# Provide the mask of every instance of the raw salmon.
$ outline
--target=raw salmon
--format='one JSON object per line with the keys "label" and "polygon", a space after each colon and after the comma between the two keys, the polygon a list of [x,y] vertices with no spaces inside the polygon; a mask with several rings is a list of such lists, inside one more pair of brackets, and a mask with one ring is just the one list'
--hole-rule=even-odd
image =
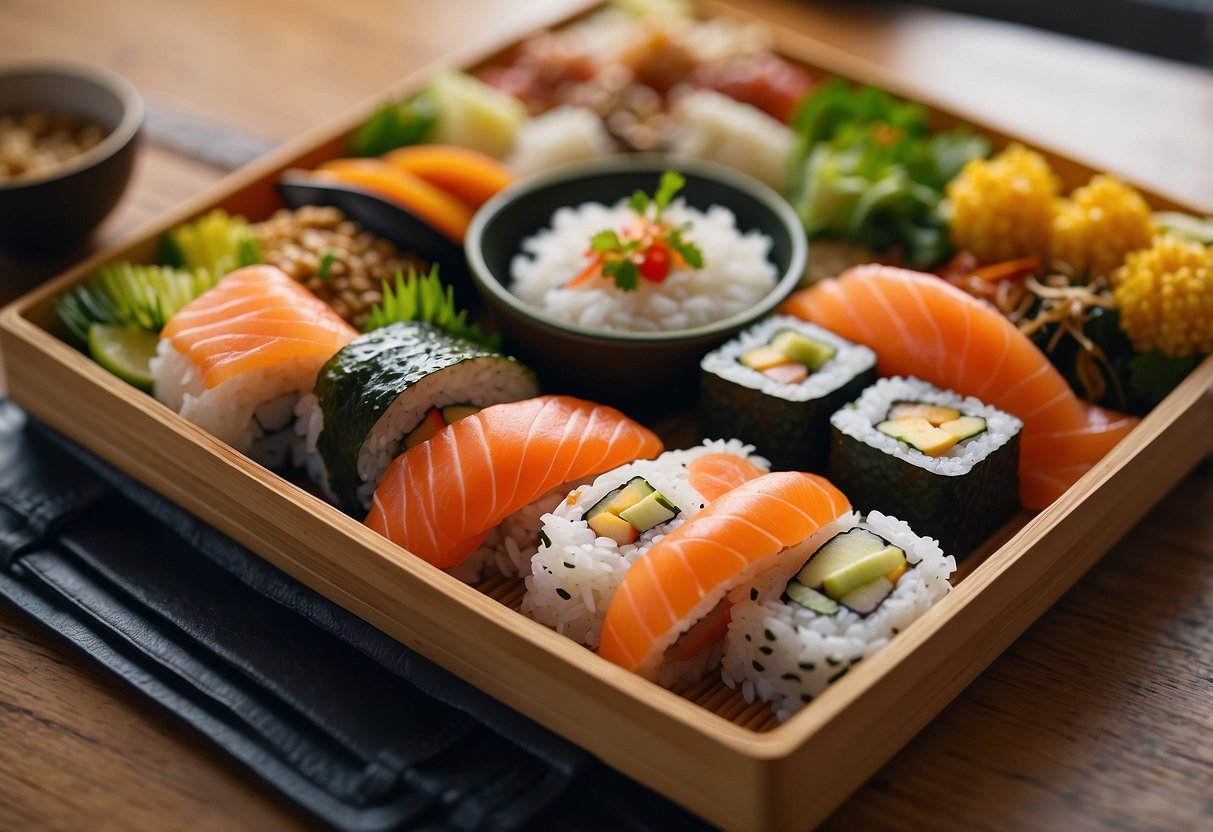
{"label": "raw salmon", "polygon": [[555,487],[601,473],[633,460],[655,456],[663,450],[661,440],[651,431],[612,408],[566,396],[547,396],[492,406],[441,429],[431,438],[394,459],[375,492],[366,525],[439,568],[457,566],[475,551],[489,529]]}
{"label": "raw salmon", "polygon": [[784,304],[783,311],[813,322],[877,351],[880,374],[913,376],[986,402],[1019,417],[1024,422],[1019,469],[1021,503],[1031,511],[1045,508],[1097,462],[1138,423],[1137,419],[1100,408],[1078,398],[1044,354],[996,309],[933,276],[887,266],[865,264],[795,294]]}
{"label": "raw salmon", "polygon": [[648,678],[655,678],[668,649],[701,620],[718,619],[717,629],[729,619],[717,609],[731,588],[792,558],[797,568],[805,558],[797,547],[821,528],[850,511],[849,500],[824,477],[797,472],[779,472],[758,477],[729,490],[659,542],[629,569],[607,612],[598,654]]}
{"label": "raw salmon", "polygon": [[764,474],[765,470],[746,458],[728,453],[710,453],[695,458],[688,465],[688,480],[691,486],[710,502],[741,484]]}
{"label": "raw salmon", "polygon": [[176,351],[188,357],[201,371],[207,389],[246,372],[285,362],[312,359],[316,369],[357,335],[357,331],[343,320],[328,306],[275,266],[255,265],[240,269],[221,279],[218,284],[179,310],[162,330],[161,337],[168,340]]}

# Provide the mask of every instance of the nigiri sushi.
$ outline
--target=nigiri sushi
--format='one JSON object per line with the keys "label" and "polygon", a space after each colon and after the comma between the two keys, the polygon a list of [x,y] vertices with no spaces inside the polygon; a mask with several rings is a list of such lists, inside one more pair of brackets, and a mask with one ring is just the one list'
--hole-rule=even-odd
{"label": "nigiri sushi", "polygon": [[162,330],[156,356],[151,361],[154,397],[231,446],[270,467],[281,464],[288,455],[293,434],[294,408],[299,396],[311,392],[321,366],[358,333],[333,310],[276,267],[259,264],[234,271],[177,312]]}
{"label": "nigiri sushi", "polygon": [[[492,528],[551,492],[559,499],[572,484],[635,459],[657,456],[663,446],[656,434],[612,408],[566,396],[543,396],[522,401],[493,405],[440,429],[433,437],[406,451],[390,464],[374,494],[366,525],[435,566],[446,569],[460,566],[479,549]],[[519,565],[498,562],[505,572],[515,571]],[[526,534],[538,538],[538,524]]]}
{"label": "nigiri sushi", "polygon": [[[814,549],[837,529],[853,524],[849,500],[825,478],[800,472],[766,473],[726,492],[659,542],[627,572],[607,612],[598,652],[602,657],[670,688],[694,682],[719,660],[729,616],[728,592],[749,581],[777,585],[788,582]],[[752,597],[760,597],[755,585]]]}
{"label": "nigiri sushi", "polygon": [[770,471],[768,461],[752,454],[753,448],[736,440],[711,440],[692,448],[667,451],[656,459],[635,461],[606,473],[560,502],[555,510],[543,516],[539,544],[531,556],[521,612],[594,650],[609,604],[628,569],[666,535],[697,514],[707,504],[738,485]]}
{"label": "nigiri sushi", "polygon": [[1046,507],[1096,463],[1135,426],[1138,420],[1081,401],[1045,355],[997,310],[934,276],[882,265],[864,265],[797,293],[784,303],[783,311],[813,322],[877,351],[880,374],[912,376],[979,399],[1023,420],[1020,454],[1020,500],[1026,508],[1037,511]]}

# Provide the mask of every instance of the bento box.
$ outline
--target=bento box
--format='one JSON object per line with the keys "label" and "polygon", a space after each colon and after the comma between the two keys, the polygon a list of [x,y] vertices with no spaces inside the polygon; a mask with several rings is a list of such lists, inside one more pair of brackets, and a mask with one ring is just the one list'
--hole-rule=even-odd
{"label": "bento box", "polygon": [[[821,820],[942,709],[1213,448],[1208,426],[1213,423],[1213,359],[1207,359],[1143,419],[1131,434],[1046,509],[1033,515],[1022,512],[977,548],[952,578],[955,588],[885,647],[846,674],[787,721],[713,677],[675,694],[607,661],[518,612],[523,581],[494,575],[471,586],[431,567],[303,488],[267,470],[102,368],[64,340],[53,299],[106,263],[121,259],[145,262],[165,231],[214,208],[263,219],[282,204],[273,186],[287,168],[307,168],[340,155],[344,140],[373,111],[377,99],[310,133],[231,176],[109,251],[103,251],[0,312],[0,341],[11,397],[34,415],[248,546],[276,566],[507,704],[585,748],[609,764],[721,827],[743,829],[806,829]],[[804,34],[773,27],[779,53],[818,72],[842,75],[914,98],[895,78],[879,77]],[[694,416],[679,413],[652,425],[673,448],[695,441]],[[1081,162],[1045,152],[1050,164],[1069,188],[1085,182],[1095,171]],[[1013,137],[935,106],[931,116],[939,126],[973,123],[1001,147]],[[501,47],[460,62],[468,68],[497,58],[525,31],[503,33]],[[428,69],[402,80],[389,94],[400,98],[421,87],[431,75]],[[1154,209],[1182,207],[1142,189]],[[726,4],[704,4],[704,14],[737,13]]]}

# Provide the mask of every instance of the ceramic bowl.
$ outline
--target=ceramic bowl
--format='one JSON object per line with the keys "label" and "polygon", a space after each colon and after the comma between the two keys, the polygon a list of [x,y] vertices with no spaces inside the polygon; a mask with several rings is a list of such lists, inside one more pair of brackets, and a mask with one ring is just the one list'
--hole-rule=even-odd
{"label": "ceramic bowl", "polygon": [[67,249],[87,238],[113,208],[128,185],[134,162],[137,136],[143,120],[144,109],[142,99],[132,84],[117,74],[98,67],[79,64],[39,62],[0,66],[0,114],[19,114],[32,111],[69,115],[98,124],[109,132],[100,143],[36,178],[0,181],[0,247],[22,253],[41,253]]}
{"label": "ceramic bowl", "polygon": [[[544,388],[570,392],[597,401],[656,411],[685,407],[694,396],[702,355],[776,309],[798,284],[806,267],[807,243],[803,226],[787,202],[773,190],[752,178],[722,166],[684,158],[620,155],[565,166],[517,181],[490,200],[474,216],[464,244],[473,281],[499,320],[507,349],[539,371]],[[696,328],[650,333],[600,331],[558,320],[509,292],[510,262],[521,250],[522,241],[549,226],[557,208],[594,202],[612,205],[639,189],[652,194],[666,169],[677,169],[687,181],[679,196],[701,211],[718,204],[734,212],[740,232],[756,230],[771,238],[769,257],[776,269],[777,281],[771,291],[746,311]]]}

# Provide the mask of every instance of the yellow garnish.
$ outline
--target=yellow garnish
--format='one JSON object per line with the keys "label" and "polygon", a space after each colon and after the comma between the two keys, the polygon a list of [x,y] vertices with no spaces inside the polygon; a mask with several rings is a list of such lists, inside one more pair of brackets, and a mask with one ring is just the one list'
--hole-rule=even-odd
{"label": "yellow garnish", "polygon": [[1213,353],[1213,249],[1194,241],[1189,241],[1173,234],[1156,236],[1151,247],[1128,254],[1125,264],[1113,273],[1114,298],[1120,309],[1120,325],[1138,352],[1157,350],[1167,357],[1178,358]]}
{"label": "yellow garnish", "polygon": [[1087,279],[1107,275],[1124,262],[1125,254],[1149,246],[1151,238],[1151,213],[1149,207],[1137,191],[1109,175],[1095,175],[1089,184],[1074,191],[1070,199],[1060,202],[1052,223],[1052,236],[1049,253],[1052,260],[1062,262],[1076,276],[1086,275]]}
{"label": "yellow garnish", "polygon": [[1012,144],[990,160],[974,159],[967,163],[959,175],[948,184],[946,192],[950,207],[950,228],[952,241],[958,249],[969,251],[981,261],[995,262],[1048,252],[1056,199],[1061,185],[1043,156],[1018,144]]}

